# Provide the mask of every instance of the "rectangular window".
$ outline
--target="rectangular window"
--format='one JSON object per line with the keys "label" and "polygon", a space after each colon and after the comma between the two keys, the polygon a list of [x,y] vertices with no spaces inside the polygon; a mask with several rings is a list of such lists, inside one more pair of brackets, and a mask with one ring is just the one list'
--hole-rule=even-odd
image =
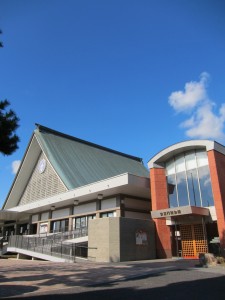
{"label": "rectangular window", "polygon": [[188,196],[187,187],[186,174],[185,172],[181,172],[176,174],[177,182],[178,197],[179,201],[179,206],[185,206],[189,205]]}
{"label": "rectangular window", "polygon": [[167,176],[168,189],[169,203],[169,207],[177,207],[178,205],[177,201],[177,197],[176,184],[175,176],[174,174],[172,175]]}
{"label": "rectangular window", "polygon": [[52,221],[51,224],[51,231],[56,232],[63,232],[68,231],[68,227],[69,221],[68,219],[62,219],[64,220]]}
{"label": "rectangular window", "polygon": [[174,159],[171,160],[166,163],[166,169],[167,175],[175,174],[175,166]]}
{"label": "rectangular window", "polygon": [[185,171],[185,164],[184,157],[183,155],[179,155],[179,157],[178,155],[175,161],[176,169],[176,173],[182,172]]}
{"label": "rectangular window", "polygon": [[116,216],[114,214],[114,212],[106,212],[101,214],[101,218],[112,217]]}
{"label": "rectangular window", "polygon": [[200,186],[201,188],[202,201],[202,205],[207,207],[210,206],[214,206],[214,203],[212,191],[211,180],[208,166],[205,166],[198,169]]}
{"label": "rectangular window", "polygon": [[197,168],[196,158],[195,153],[194,151],[191,151],[185,154],[186,167],[186,170],[192,170]]}
{"label": "rectangular window", "polygon": [[198,176],[196,168],[195,170],[193,170],[187,171],[188,184],[188,188],[190,200],[190,205],[193,206],[201,206],[201,199],[199,187],[198,180]]}
{"label": "rectangular window", "polygon": [[198,167],[200,167],[208,165],[208,157],[206,151],[198,150],[196,150],[196,154]]}

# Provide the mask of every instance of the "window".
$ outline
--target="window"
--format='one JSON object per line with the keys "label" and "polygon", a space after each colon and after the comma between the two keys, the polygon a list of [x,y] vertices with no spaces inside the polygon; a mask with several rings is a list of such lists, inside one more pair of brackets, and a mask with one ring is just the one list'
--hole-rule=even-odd
{"label": "window", "polygon": [[101,213],[101,218],[114,217],[114,212],[104,212],[106,213]]}
{"label": "window", "polygon": [[54,232],[61,232],[68,231],[68,227],[69,221],[68,219],[64,219],[62,220],[52,221],[51,224],[51,231]]}
{"label": "window", "polygon": [[205,206],[213,206],[214,204],[212,192],[211,182],[208,164],[208,160],[206,151],[197,149],[199,150],[192,150],[182,154],[178,155],[166,162],[165,167],[167,176],[168,190],[168,198],[170,207],[182,206],[186,206],[188,205],[204,207]]}
{"label": "window", "polygon": [[89,216],[85,216],[74,218],[73,221],[73,228],[76,229],[80,229],[88,227],[88,223],[90,219],[94,219],[97,217],[94,215],[87,215]]}

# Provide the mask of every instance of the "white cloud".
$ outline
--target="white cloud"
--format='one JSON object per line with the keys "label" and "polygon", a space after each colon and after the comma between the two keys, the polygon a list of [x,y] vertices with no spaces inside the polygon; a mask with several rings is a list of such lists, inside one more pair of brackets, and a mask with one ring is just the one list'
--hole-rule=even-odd
{"label": "white cloud", "polygon": [[218,140],[223,140],[225,136],[223,132],[224,124],[225,120],[224,109],[224,104],[222,105],[218,115],[214,114],[212,110],[214,106],[210,103],[208,103],[198,108],[194,115],[192,117],[181,124],[182,127],[187,128],[186,135],[191,138],[195,138],[195,137],[203,139],[212,138]]}
{"label": "white cloud", "polygon": [[206,85],[209,77],[208,73],[205,72],[200,75],[200,81],[198,82],[192,81],[185,84],[184,91],[176,91],[172,93],[169,97],[169,104],[173,107],[176,112],[183,112],[188,111],[192,109],[197,105],[202,102],[207,100],[207,98]]}
{"label": "white cloud", "polygon": [[20,160],[16,160],[12,162],[12,173],[15,174],[16,174],[19,168],[21,161]]}
{"label": "white cloud", "polygon": [[218,113],[215,112],[216,106],[214,102],[210,100],[207,94],[206,84],[209,77],[208,73],[202,73],[199,82],[190,82],[185,84],[185,92],[180,91],[174,92],[170,95],[169,100],[169,104],[174,108],[175,112],[189,113],[190,117],[179,125],[181,128],[185,128],[186,130],[185,134],[191,138],[210,139],[214,139],[220,141],[225,140],[224,128],[225,118],[225,103],[223,103],[219,109]]}

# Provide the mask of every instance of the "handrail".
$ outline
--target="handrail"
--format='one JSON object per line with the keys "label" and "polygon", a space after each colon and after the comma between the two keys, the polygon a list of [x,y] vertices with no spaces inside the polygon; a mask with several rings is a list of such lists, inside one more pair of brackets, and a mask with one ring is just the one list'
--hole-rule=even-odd
{"label": "handrail", "polygon": [[13,247],[32,251],[58,257],[62,257],[66,259],[74,261],[75,257],[79,257],[88,258],[88,251],[89,247],[70,242],[65,243],[66,240],[68,240],[84,236],[87,236],[87,228],[83,228],[82,230],[74,230],[67,232],[53,233],[46,235],[38,234],[40,235],[13,235],[9,237],[8,247]]}

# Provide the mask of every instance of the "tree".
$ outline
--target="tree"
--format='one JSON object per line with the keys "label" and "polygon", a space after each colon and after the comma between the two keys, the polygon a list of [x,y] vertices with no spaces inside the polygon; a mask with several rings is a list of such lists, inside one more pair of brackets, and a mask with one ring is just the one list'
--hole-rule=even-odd
{"label": "tree", "polygon": [[14,151],[18,149],[18,146],[19,138],[15,133],[16,130],[19,126],[19,119],[13,110],[6,110],[7,108],[10,104],[8,100],[3,100],[5,101],[0,101],[0,152],[4,154],[5,155],[9,155],[13,153]]}
{"label": "tree", "polygon": [[[11,110],[6,111],[6,109],[10,104],[8,100],[3,100],[5,101],[0,101],[0,153],[2,153],[5,155],[9,155],[13,153],[14,151],[18,149],[18,146],[19,138],[15,133],[16,130],[19,126],[18,121],[19,123],[19,119],[13,110],[9,109]],[[3,47],[3,44],[0,40],[0,48]],[[1,28],[0,30],[0,34],[2,34]]]}
{"label": "tree", "polygon": [[[3,44],[0,40],[0,47],[3,47]],[[0,29],[0,34],[2,34],[2,31]]]}

